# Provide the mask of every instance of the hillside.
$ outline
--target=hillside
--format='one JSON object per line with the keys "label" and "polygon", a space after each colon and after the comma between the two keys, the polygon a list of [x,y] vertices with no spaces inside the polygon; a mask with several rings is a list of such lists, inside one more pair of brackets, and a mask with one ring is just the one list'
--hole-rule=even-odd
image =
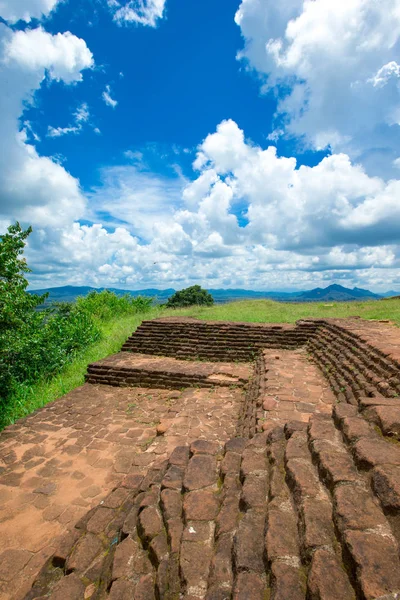
{"label": "hillside", "polygon": [[[393,296],[399,293],[394,291],[387,292],[379,295],[365,289],[357,288],[350,289],[340,285],[334,284],[324,288],[317,288],[310,290],[293,292],[271,291],[259,291],[239,289],[209,289],[216,303],[221,304],[243,300],[256,300],[269,299],[281,302],[315,302],[372,300]],[[42,294],[48,291],[49,297],[45,304],[56,302],[68,302],[73,301],[80,296],[85,296],[92,291],[102,291],[106,288],[95,288],[87,286],[63,286],[34,290],[30,290],[30,293]],[[118,295],[130,294],[135,297],[140,296],[153,297],[156,304],[163,304],[176,291],[171,288],[161,290],[156,288],[147,288],[139,290],[124,290],[116,288],[107,288],[111,291]]]}

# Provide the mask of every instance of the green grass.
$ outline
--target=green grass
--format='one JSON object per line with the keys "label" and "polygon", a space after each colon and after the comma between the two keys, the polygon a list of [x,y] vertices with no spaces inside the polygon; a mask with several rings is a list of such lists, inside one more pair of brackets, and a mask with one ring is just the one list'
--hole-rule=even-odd
{"label": "green grass", "polygon": [[149,312],[130,315],[119,316],[104,322],[98,320],[97,324],[102,332],[102,339],[91,345],[87,349],[80,353],[54,377],[40,381],[32,386],[19,386],[15,394],[7,400],[7,407],[0,426],[5,426],[45,405],[84,383],[84,377],[89,363],[96,361],[109,355],[120,351],[122,345],[133,331],[139,326],[143,319],[152,319],[160,315],[160,309],[153,309]]}
{"label": "green grass", "polygon": [[400,326],[400,300],[386,300],[362,302],[292,303],[281,303],[268,300],[260,300],[240,301],[206,308],[198,306],[189,308],[164,311],[163,315],[188,316],[206,320],[217,320],[277,323],[293,323],[299,319],[306,318],[341,317],[359,316],[365,319],[388,319]]}

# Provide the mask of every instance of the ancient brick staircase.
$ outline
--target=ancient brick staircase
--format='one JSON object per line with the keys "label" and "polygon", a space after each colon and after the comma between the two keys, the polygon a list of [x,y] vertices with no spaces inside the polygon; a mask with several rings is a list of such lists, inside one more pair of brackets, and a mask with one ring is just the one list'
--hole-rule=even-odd
{"label": "ancient brick staircase", "polygon": [[[145,322],[127,341],[122,352],[89,366],[87,381],[92,390],[111,389],[107,386],[171,389],[192,388],[221,391],[222,397],[230,397],[229,391],[241,394],[235,438],[210,441],[207,437],[176,448],[166,459],[153,462],[147,472],[129,471],[102,502],[87,513],[60,541],[24,599],[159,600],[399,600],[400,596],[400,398],[400,340],[398,329],[382,323],[370,323],[359,320],[302,320],[294,326],[200,322],[189,319],[164,319]],[[130,430],[121,428],[121,435],[130,435]]]}
{"label": "ancient brick staircase", "polygon": [[127,341],[121,349],[125,351],[153,354],[196,360],[225,361],[250,361],[254,359],[261,348],[280,348],[295,349],[305,344],[311,335],[318,327],[318,321],[301,321],[296,326],[284,325],[269,325],[254,323],[204,322],[193,319],[158,319],[150,321],[145,321]]}
{"label": "ancient brick staircase", "polygon": [[399,533],[397,516],[400,506],[400,490],[393,487],[392,473],[400,466],[400,448],[384,442],[352,405],[340,404],[335,410],[335,420],[321,416],[314,417],[309,425],[293,422],[254,436],[251,441],[236,437],[223,445],[200,440],[187,447],[178,447],[166,462],[158,468],[114,490],[102,505],[88,513],[59,548],[44,569],[27,598],[76,598],[90,597],[115,599],[126,598],[150,599],[263,600],[267,598],[295,600],[318,599],[326,600],[395,599],[400,590]]}

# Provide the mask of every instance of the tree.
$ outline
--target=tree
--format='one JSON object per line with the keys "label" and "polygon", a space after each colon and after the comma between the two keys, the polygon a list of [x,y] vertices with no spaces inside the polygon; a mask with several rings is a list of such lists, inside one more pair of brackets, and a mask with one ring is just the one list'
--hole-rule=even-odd
{"label": "tree", "polygon": [[187,288],[180,291],[175,292],[168,300],[166,307],[169,308],[176,308],[197,305],[211,306],[214,304],[214,300],[210,293],[203,289],[199,285],[195,285]]}
{"label": "tree", "polygon": [[10,329],[22,326],[26,323],[26,319],[38,305],[42,304],[47,296],[47,294],[41,296],[30,294],[26,291],[28,284],[25,274],[30,271],[25,259],[21,257],[25,247],[27,238],[33,230],[30,226],[27,230],[23,230],[18,222],[8,227],[7,233],[0,236],[0,334]]}

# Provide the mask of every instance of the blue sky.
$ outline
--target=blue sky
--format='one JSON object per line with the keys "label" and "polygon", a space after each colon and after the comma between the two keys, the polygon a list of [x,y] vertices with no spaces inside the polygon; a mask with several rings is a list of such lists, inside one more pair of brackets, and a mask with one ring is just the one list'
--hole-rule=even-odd
{"label": "blue sky", "polygon": [[242,287],[256,289],[302,289],[334,282],[380,290],[399,287],[400,164],[399,131],[400,33],[399,0],[389,0],[380,7],[372,0],[340,1],[283,0],[278,4],[263,0],[190,1],[178,0],[22,0],[16,7],[13,0],[1,0],[0,60],[2,153],[0,161],[0,230],[16,219],[35,228],[27,248],[32,287],[69,284],[137,288],[152,286],[181,288],[196,282],[208,287]]}

